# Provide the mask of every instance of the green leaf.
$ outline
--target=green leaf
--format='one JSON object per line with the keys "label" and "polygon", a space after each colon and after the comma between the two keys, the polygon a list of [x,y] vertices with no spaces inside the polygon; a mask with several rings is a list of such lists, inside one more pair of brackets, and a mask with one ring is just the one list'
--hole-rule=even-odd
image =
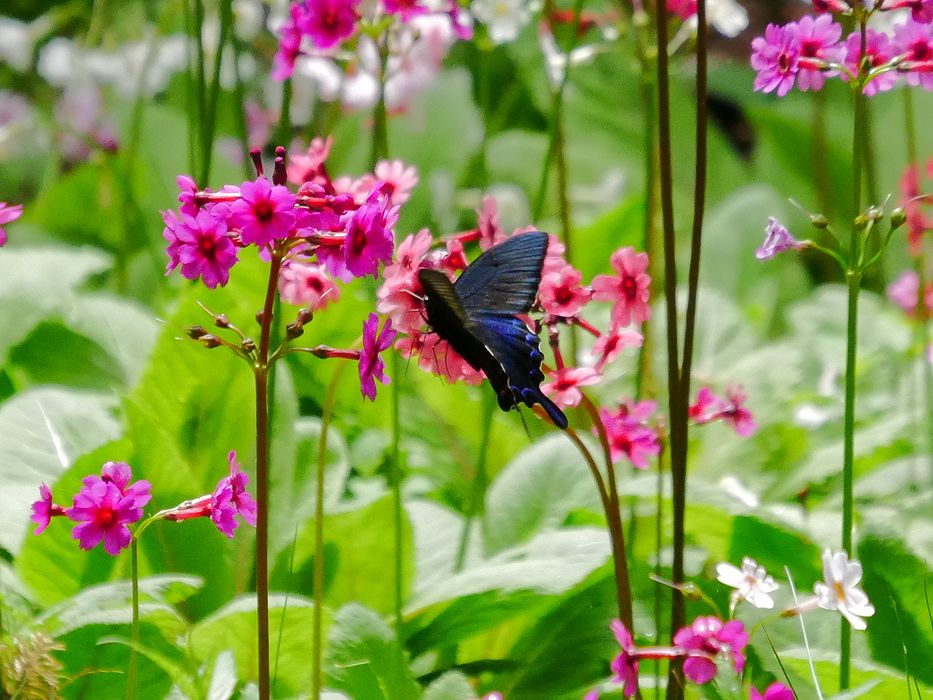
{"label": "green leaf", "polygon": [[475,691],[466,676],[458,672],[452,671],[444,674],[431,683],[424,691],[420,700],[469,700],[475,697]]}
{"label": "green leaf", "polygon": [[350,604],[342,608],[336,613],[328,635],[328,646],[325,658],[328,686],[346,692],[355,700],[413,700],[419,697],[419,688],[412,675],[404,654],[393,632],[380,616],[358,604]]}
{"label": "green leaf", "polygon": [[599,512],[601,508],[597,487],[583,457],[575,446],[561,433],[543,438],[521,453],[499,474],[487,492],[483,525],[484,539],[488,552],[493,553],[528,540],[542,531],[559,527],[571,511],[586,508]]}
{"label": "green leaf", "polygon": [[52,486],[77,457],[117,437],[120,431],[120,424],[115,417],[117,402],[110,395],[48,387],[34,389],[18,394],[0,405],[0,483],[4,483],[0,495],[0,546],[14,554],[18,553],[29,521],[31,503],[38,499],[38,487],[42,481]]}

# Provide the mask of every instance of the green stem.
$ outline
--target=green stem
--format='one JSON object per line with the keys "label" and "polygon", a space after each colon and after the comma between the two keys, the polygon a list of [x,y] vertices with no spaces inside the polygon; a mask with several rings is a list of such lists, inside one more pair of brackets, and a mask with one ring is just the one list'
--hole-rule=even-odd
{"label": "green stem", "polygon": [[[658,278],[655,269],[656,236],[657,180],[657,160],[658,154],[655,143],[655,127],[656,119],[654,93],[654,72],[647,59],[643,57],[641,61],[641,78],[640,83],[641,97],[645,112],[643,137],[645,190],[643,238],[642,247],[649,257],[650,272],[653,280]],[[634,399],[639,400],[646,394],[653,395],[654,391],[650,381],[653,344],[649,320],[642,325],[643,342],[638,352],[636,371],[634,381]]]}
{"label": "green stem", "polygon": [[[663,542],[663,489],[664,483],[663,470],[666,451],[662,441],[662,449],[658,457],[657,469],[656,492],[655,562],[654,571],[655,577],[661,577],[661,553]],[[656,640],[660,644],[661,634],[662,610],[662,593],[664,588],[657,584],[654,588],[654,617]],[[660,680],[660,662],[656,660],[654,665],[655,679],[655,699],[660,698],[661,685]]]}
{"label": "green stem", "polygon": [[387,37],[382,37],[379,49],[378,99],[374,108],[373,117],[373,130],[371,146],[370,165],[374,169],[377,162],[388,157],[387,111],[385,101],[385,70],[388,58],[388,46]]}
{"label": "green stem", "polygon": [[231,0],[221,0],[220,5],[220,28],[211,81],[206,98],[203,132],[201,174],[200,182],[207,183],[209,180],[212,161],[213,144],[215,132],[217,107],[220,90],[220,75],[223,51],[228,37],[232,30],[233,18]]}
{"label": "green stem", "polygon": [[[203,173],[206,168],[204,161],[204,144],[206,140],[206,130],[208,126],[206,122],[207,112],[206,101],[207,95],[205,69],[205,56],[203,38],[204,17],[205,13],[203,0],[194,0],[194,23],[193,30],[195,34],[196,62],[195,68],[196,82],[196,98],[197,110],[196,125],[198,129],[198,155],[202,160],[199,164],[198,172]],[[205,186],[206,182],[202,180],[202,186]]]}
{"label": "green stem", "polygon": [[128,700],[132,700],[136,695],[136,681],[138,662],[138,651],[140,639],[139,612],[139,605],[138,542],[135,536],[131,542],[131,575],[132,597],[132,616],[130,658],[127,673],[127,683],[126,696]]}
{"label": "green stem", "polygon": [[256,402],[256,455],[257,527],[256,570],[259,694],[260,700],[267,700],[271,697],[269,653],[268,528],[269,423],[269,355],[273,317],[273,308],[276,296],[278,276],[282,260],[282,253],[276,250],[271,261],[265,300],[260,320],[261,326],[260,344],[254,370]]}
{"label": "green stem", "polygon": [[314,602],[312,640],[312,700],[320,699],[322,689],[323,617],[324,577],[324,490],[328,428],[332,418],[336,395],[336,387],[345,364],[339,362],[327,387],[322,413],[321,428],[318,449],[315,512],[315,547],[313,577],[313,598]]}
{"label": "green stem", "polygon": [[496,410],[494,395],[490,392],[484,392],[482,407],[482,428],[480,448],[465,518],[455,562],[455,571],[462,570],[468,552],[473,522],[478,514],[482,511],[488,479],[487,474],[487,463],[490,437],[494,414]]}
{"label": "green stem", "polygon": [[[400,391],[390,391],[392,412],[391,481],[393,495],[394,559],[394,620],[397,639],[402,640],[403,610],[403,553],[403,528],[404,522],[402,492],[403,477],[400,450],[401,429],[400,408]],[[392,377],[396,383],[401,374],[398,352],[392,351],[390,357]]]}

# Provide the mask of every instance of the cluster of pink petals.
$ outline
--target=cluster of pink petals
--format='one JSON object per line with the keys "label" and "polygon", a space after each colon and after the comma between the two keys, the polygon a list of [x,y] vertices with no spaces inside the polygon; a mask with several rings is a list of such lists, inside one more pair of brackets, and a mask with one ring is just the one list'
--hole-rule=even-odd
{"label": "cluster of pink petals", "polygon": [[21,217],[23,209],[22,205],[9,205],[5,202],[0,202],[0,247],[7,243],[8,237],[4,227],[5,225],[14,221]]}
{"label": "cluster of pink petals", "polygon": [[656,403],[652,401],[625,401],[614,412],[604,408],[600,410],[600,417],[609,443],[612,461],[617,462],[624,457],[636,468],[643,469],[648,467],[650,458],[659,454],[661,449],[657,431],[647,423],[656,409]]}
{"label": "cluster of pink petals", "polygon": [[284,80],[291,76],[296,58],[302,53],[302,43],[305,38],[316,49],[325,50],[334,48],[353,35],[356,30],[359,0],[301,0],[291,4],[289,8],[289,18],[280,31],[280,44],[274,60],[273,79]]}
{"label": "cluster of pink petals", "polygon": [[362,394],[371,400],[375,400],[376,394],[376,380],[383,384],[390,384],[390,379],[384,374],[385,364],[380,354],[391,347],[397,335],[397,331],[393,329],[391,319],[387,319],[380,332],[379,319],[378,314],[370,313],[363,327],[363,347],[359,362],[359,372]]}
{"label": "cluster of pink petals", "polygon": [[728,387],[725,398],[717,396],[706,386],[699,390],[696,400],[688,409],[688,416],[690,420],[699,425],[721,420],[730,423],[737,434],[742,437],[748,437],[758,429],[750,410],[744,406],[747,396],[739,387]]}
{"label": "cluster of pink petals", "polygon": [[[905,170],[900,182],[901,200],[906,216],[908,247],[910,254],[915,258],[920,257],[923,251],[923,235],[933,229],[933,218],[926,214],[923,207],[929,205],[933,199],[921,192],[919,169],[916,165],[911,164]],[[926,165],[927,177],[933,180],[933,158],[929,158]]]}
{"label": "cluster of pink petals", "polygon": [[909,315],[922,319],[933,317],[933,282],[925,284],[922,296],[923,304],[922,310],[918,310],[921,296],[920,291],[920,282],[918,273],[913,270],[905,270],[887,287],[887,297]]}
{"label": "cluster of pink petals", "polygon": [[754,687],[750,689],[750,700],[796,700],[792,690],[780,682],[773,682],[766,688],[764,692],[760,692]]}
{"label": "cluster of pink petals", "polygon": [[751,66],[757,71],[754,90],[785,96],[795,85],[803,91],[821,89],[827,78],[837,76],[844,80],[858,74],[860,66],[866,58],[870,71],[862,92],[868,95],[892,89],[901,73],[909,85],[933,88],[933,11],[927,12],[929,0],[924,0],[923,6],[903,23],[895,25],[891,35],[868,28],[863,51],[861,34],[857,31],[842,39],[842,28],[830,14],[822,14],[815,18],[807,16],[785,25],[768,24],[764,36],[752,40]]}
{"label": "cluster of pink petals", "polygon": [[780,253],[789,250],[800,250],[806,247],[808,243],[799,241],[774,217],[769,217],[768,223],[765,230],[766,237],[763,243],[756,251],[756,257],[760,260],[768,260]]}
{"label": "cluster of pink petals", "polygon": [[[416,170],[398,161],[378,163],[377,170],[394,179],[382,181],[373,172],[355,180],[344,177],[332,182],[325,165],[332,141],[315,139],[306,153],[293,158],[287,168],[280,154],[272,181],[262,176],[235,186],[226,185],[218,192],[200,190],[189,176],[178,177],[180,210],[162,212],[168,259],[167,273],[178,267],[186,279],[201,279],[208,288],[225,285],[242,248],[253,245],[266,260],[274,249],[284,256],[279,286],[285,300],[317,309],[338,296],[333,278],[348,281],[356,277],[376,276],[381,264],[391,262],[399,203],[405,200],[418,179]],[[284,185],[287,177],[298,186],[297,194]]]}
{"label": "cluster of pink petals", "polygon": [[[101,476],[89,475],[82,480],[83,486],[73,500],[73,506],[65,510],[67,517],[78,524],[72,529],[72,535],[79,543],[80,549],[91,550],[103,540],[104,550],[114,557],[123,549],[129,546],[132,538],[128,525],[137,521],[143,516],[143,508],[151,498],[149,481],[141,480],[131,484],[132,472],[128,464],[121,462],[107,462],[102,469]],[[48,499],[48,489],[39,487],[43,505]],[[34,523],[43,506],[39,508],[34,504]],[[37,534],[45,528],[47,522],[36,529]]]}
{"label": "cluster of pink petals", "polygon": [[[726,656],[732,664],[737,674],[741,675],[745,664],[744,650],[750,638],[742,622],[735,620],[725,622],[713,616],[702,616],[696,618],[691,625],[682,628],[674,635],[674,645],[667,647],[637,647],[631,633],[619,619],[612,622],[611,628],[621,648],[620,652],[612,661],[613,680],[623,686],[622,693],[625,698],[634,696],[638,689],[638,667],[640,659],[684,659],[683,669],[686,677],[698,685],[706,684],[715,678],[718,668],[716,661],[721,655]],[[776,691],[767,700],[785,700]]]}

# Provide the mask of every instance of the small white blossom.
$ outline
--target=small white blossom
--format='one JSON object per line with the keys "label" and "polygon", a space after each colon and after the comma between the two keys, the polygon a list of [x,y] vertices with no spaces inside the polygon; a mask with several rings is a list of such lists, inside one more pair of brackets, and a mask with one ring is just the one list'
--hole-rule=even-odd
{"label": "small white blossom", "polygon": [[822,555],[824,581],[815,583],[814,588],[819,607],[828,610],[838,610],[849,622],[854,629],[865,630],[867,626],[863,618],[874,614],[875,609],[870,603],[866,594],[857,587],[862,577],[862,567],[858,561],[849,561],[846,551],[832,552],[827,548]]}
{"label": "small white blossom", "polygon": [[766,573],[764,567],[758,565],[756,561],[748,557],[744,557],[740,569],[728,563],[720,563],[716,566],[717,578],[721,583],[736,589],[732,594],[732,608],[744,599],[757,608],[770,609],[774,607],[774,602],[769,594],[776,591],[779,587],[772,577]]}
{"label": "small white blossom", "polygon": [[473,16],[487,26],[490,39],[495,44],[507,43],[515,40],[523,27],[528,24],[531,18],[531,10],[529,4],[526,0],[473,0],[470,8]]}

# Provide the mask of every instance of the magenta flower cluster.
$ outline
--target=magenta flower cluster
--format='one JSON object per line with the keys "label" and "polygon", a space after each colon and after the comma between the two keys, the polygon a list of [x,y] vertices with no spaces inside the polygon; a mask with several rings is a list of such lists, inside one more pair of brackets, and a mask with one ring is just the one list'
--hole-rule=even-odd
{"label": "magenta flower cluster", "polygon": [[800,20],[783,25],[768,24],[764,37],[757,37],[752,42],[751,66],[758,72],[754,84],[755,90],[784,96],[796,85],[801,91],[820,90],[827,79],[837,77],[845,81],[859,80],[865,96],[892,89],[901,76],[910,85],[933,90],[933,2],[929,0],[886,0],[874,6],[880,11],[910,8],[912,15],[894,26],[890,33],[867,27],[863,38],[861,31],[855,31],[843,38],[843,28],[830,13],[851,12],[849,6],[839,2],[814,2],[819,16],[804,16]]}
{"label": "magenta flower cluster", "polygon": [[[72,537],[77,540],[81,549],[90,550],[102,542],[105,551],[114,557],[130,545],[133,535],[129,526],[143,518],[143,508],[151,499],[151,484],[145,480],[132,481],[132,469],[126,462],[108,462],[103,465],[100,476],[90,475],[82,480],[83,487],[73,498],[73,506],[68,508],[54,503],[51,489],[44,483],[39,486],[40,499],[33,503],[31,520],[37,525],[35,535],[41,534],[49,525],[52,517],[66,517],[76,523],[72,530]],[[248,478],[241,470],[234,451],[228,454],[229,474],[221,480],[211,494],[185,502],[172,509],[161,511],[154,517],[162,519],[180,520],[198,517],[209,517],[221,532],[231,538],[238,524],[234,517],[238,515],[251,525],[256,523],[256,504],[246,490]]]}
{"label": "magenta flower cluster", "polygon": [[748,437],[756,431],[757,425],[750,410],[744,405],[747,399],[746,393],[739,387],[728,387],[725,397],[716,396],[708,387],[704,387],[699,390],[695,402],[688,407],[688,418],[697,425],[701,425],[717,421],[723,421],[731,425],[737,434],[742,437]]}

